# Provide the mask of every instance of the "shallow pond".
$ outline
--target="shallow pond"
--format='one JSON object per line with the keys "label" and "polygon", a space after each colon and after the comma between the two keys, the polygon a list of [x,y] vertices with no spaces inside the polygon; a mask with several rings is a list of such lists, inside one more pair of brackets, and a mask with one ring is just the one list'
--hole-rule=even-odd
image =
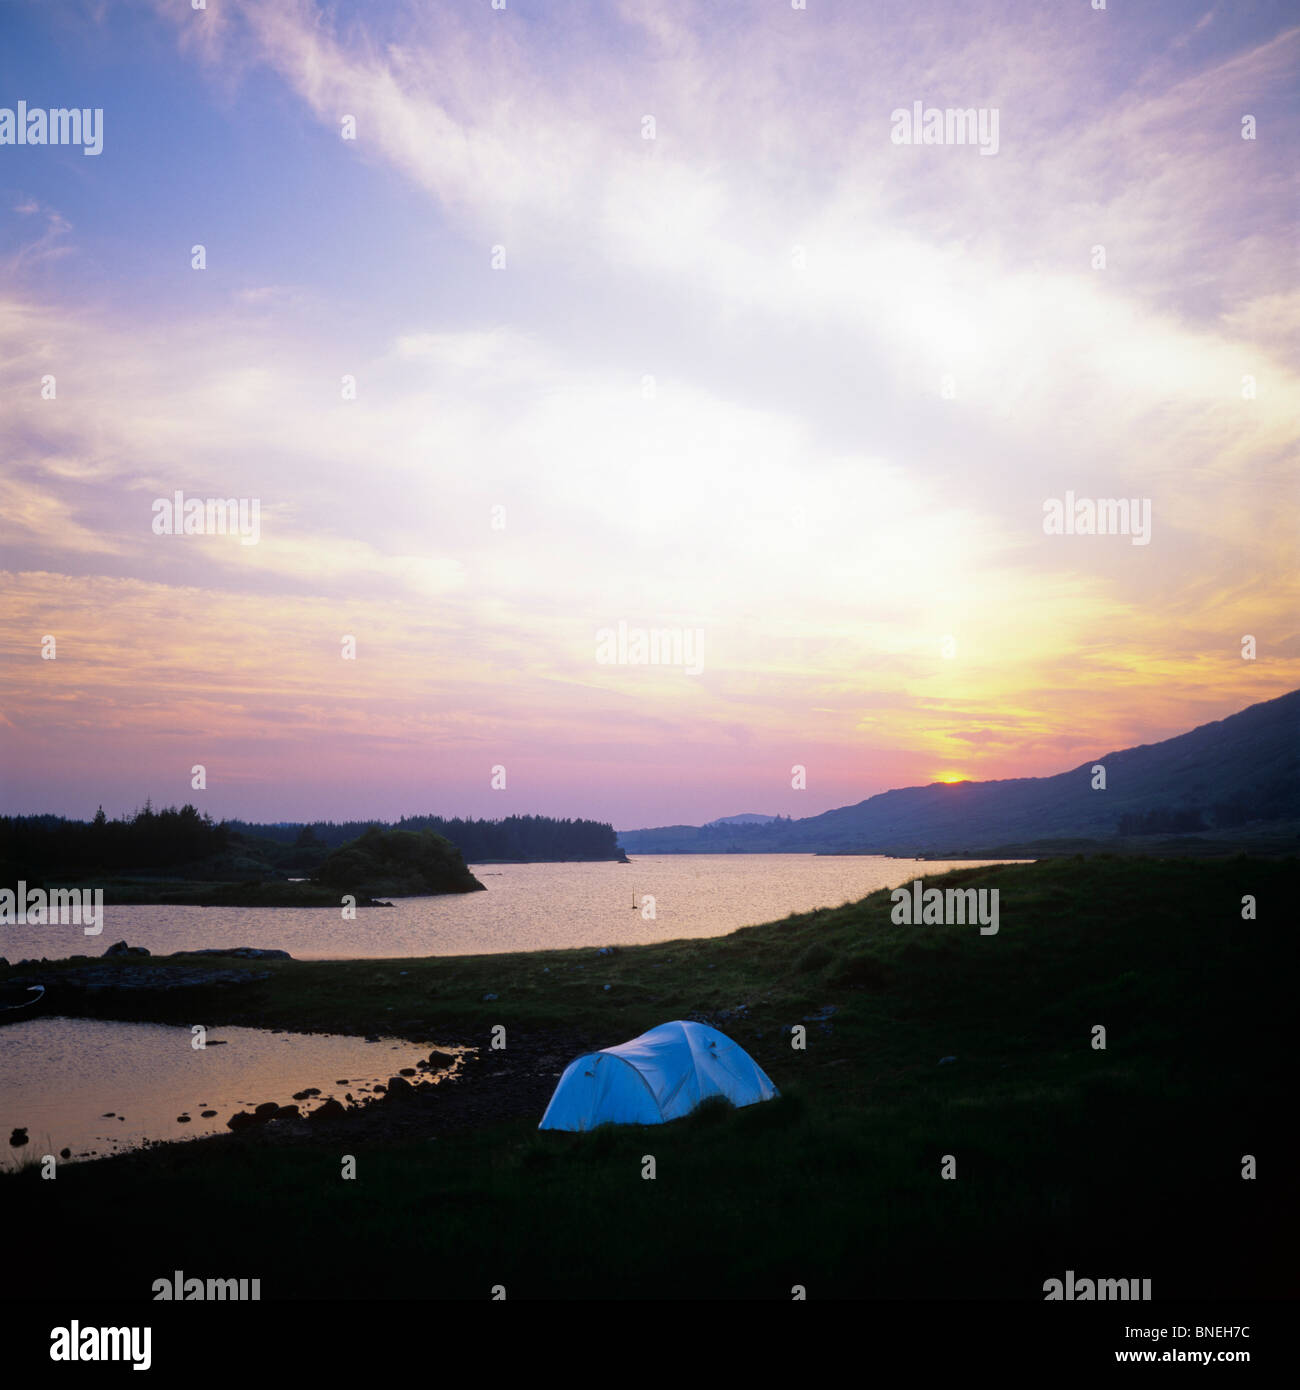
{"label": "shallow pond", "polygon": [[[431,1049],[390,1037],[368,1042],[360,1037],[287,1033],[237,1027],[208,1029],[204,1048],[194,1048],[191,1030],[185,1027],[52,1017],[42,1017],[0,1028],[0,1165],[9,1166],[69,1148],[72,1158],[103,1156],[153,1141],[177,1140],[226,1131],[230,1115],[269,1102],[296,1104],[305,1115],[329,1098],[366,1100],[403,1068],[418,1068]],[[28,1144],[11,1146],[11,1130],[26,1128]],[[319,1095],[294,1099],[308,1088]],[[433,1080],[446,1073],[419,1071]]]}

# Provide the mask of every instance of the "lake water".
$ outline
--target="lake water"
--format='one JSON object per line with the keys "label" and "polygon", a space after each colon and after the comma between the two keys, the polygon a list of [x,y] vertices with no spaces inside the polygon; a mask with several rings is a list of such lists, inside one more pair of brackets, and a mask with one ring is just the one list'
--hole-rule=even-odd
{"label": "lake water", "polygon": [[[712,936],[816,908],[838,906],[875,892],[972,864],[873,857],[726,854],[645,856],[626,865],[611,862],[474,866],[488,892],[396,899],[392,907],[359,909],[353,922],[334,909],[208,908],[143,905],[106,907],[103,934],[87,938],[77,926],[0,926],[0,954],[9,959],[98,955],[118,939],[160,955],[178,950],[244,946],[284,949],[302,960],[477,954],[641,943]],[[644,916],[643,897],[654,897],[654,920]]]}
{"label": "lake water", "polygon": [[[428,1058],[429,1048],[390,1038],[369,1042],[357,1037],[279,1033],[236,1027],[209,1029],[206,1048],[194,1049],[190,1028],[44,1016],[0,1028],[0,1167],[70,1148],[72,1158],[103,1156],[150,1141],[187,1139],[225,1131],[231,1114],[270,1101],[298,1105],[304,1115],[328,1098],[366,1100],[393,1075]],[[9,1144],[12,1129],[27,1128],[30,1142],[17,1148]],[[319,1088],[320,1096],[294,1101],[294,1093]],[[443,1074],[429,1072],[430,1082]]]}
{"label": "lake water", "polygon": [[[143,905],[106,908],[104,933],[89,939],[75,926],[0,926],[0,954],[10,958],[98,954],[121,938],[159,955],[179,950],[242,946],[285,949],[298,958],[372,958],[493,953],[708,937],[820,907],[834,906],[963,865],[876,857],[718,855],[638,857],[629,865],[602,863],[475,866],[488,892],[396,900],[391,908],[360,909],[350,923],[332,909],[193,908]],[[364,1099],[401,1068],[418,1064],[420,1050],[408,1042],[230,1028],[210,1030],[207,1048],[195,1050],[187,1027],[40,1017],[0,1028],[0,1165],[69,1148],[74,1158],[104,1155],[147,1142],[189,1138],[224,1131],[231,1114],[269,1101],[290,1104],[296,1092],[319,1087],[321,1096],[297,1103],[305,1112],[329,1097]],[[30,1143],[17,1149],[8,1146],[10,1129],[26,1127]],[[654,917],[644,915],[653,897]]]}

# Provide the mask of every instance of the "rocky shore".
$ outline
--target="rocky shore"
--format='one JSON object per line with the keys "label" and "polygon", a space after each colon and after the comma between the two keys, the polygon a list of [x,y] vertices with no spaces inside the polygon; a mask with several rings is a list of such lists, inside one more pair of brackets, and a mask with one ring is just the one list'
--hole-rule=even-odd
{"label": "rocky shore", "polygon": [[[345,1030],[374,1041],[398,1037],[428,1050],[415,1066],[402,1068],[385,1082],[317,1101],[333,1077],[292,1096],[270,1098],[249,1110],[236,1111],[225,1120],[229,1133],[184,1141],[186,1151],[214,1143],[270,1144],[319,1143],[333,1145],[344,1139],[427,1138],[541,1113],[565,1065],[593,1042],[569,1030],[512,1036],[508,1048],[493,1050],[483,1030],[446,1029],[424,1018],[366,1019]],[[271,977],[270,963],[293,961],[284,950],[244,947],[184,951],[154,960],[147,949],[119,941],[98,957],[72,957],[64,961],[18,960],[5,983],[16,986],[44,984],[48,1012],[131,1021],[187,1021],[215,1006],[225,1022],[275,1031],[314,1031],[267,1013],[254,988]],[[16,1131],[10,1146],[21,1147],[27,1138]],[[169,1141],[154,1141],[145,1147],[156,1151]],[[176,1118],[187,1123],[189,1111]]]}

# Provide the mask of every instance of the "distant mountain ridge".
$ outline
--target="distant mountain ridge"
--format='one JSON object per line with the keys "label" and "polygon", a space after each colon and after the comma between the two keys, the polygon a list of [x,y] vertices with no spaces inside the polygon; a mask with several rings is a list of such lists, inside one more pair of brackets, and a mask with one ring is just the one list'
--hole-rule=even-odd
{"label": "distant mountain ridge", "polygon": [[[1239,836],[1245,826],[1300,820],[1300,694],[1300,689],[1160,742],[1102,754],[1064,772],[1047,777],[932,785],[893,790],[808,818],[755,825],[674,826],[619,832],[620,844],[630,853],[750,851],[761,852],[959,853],[984,851],[1045,840],[1109,841],[1142,836],[1211,833]],[[1106,789],[1093,790],[1093,766],[1105,767]]]}
{"label": "distant mountain ridge", "polygon": [[706,828],[736,825],[766,825],[780,818],[774,816],[751,813],[743,813],[734,816],[722,817],[706,823]]}

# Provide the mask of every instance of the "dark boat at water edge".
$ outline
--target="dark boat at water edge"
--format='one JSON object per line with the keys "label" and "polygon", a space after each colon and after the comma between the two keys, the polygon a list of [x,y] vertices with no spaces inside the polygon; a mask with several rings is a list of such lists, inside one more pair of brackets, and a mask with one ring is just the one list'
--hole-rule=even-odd
{"label": "dark boat at water edge", "polygon": [[0,1025],[33,1017],[41,1012],[45,1003],[45,987],[41,985],[25,986],[0,986]]}

